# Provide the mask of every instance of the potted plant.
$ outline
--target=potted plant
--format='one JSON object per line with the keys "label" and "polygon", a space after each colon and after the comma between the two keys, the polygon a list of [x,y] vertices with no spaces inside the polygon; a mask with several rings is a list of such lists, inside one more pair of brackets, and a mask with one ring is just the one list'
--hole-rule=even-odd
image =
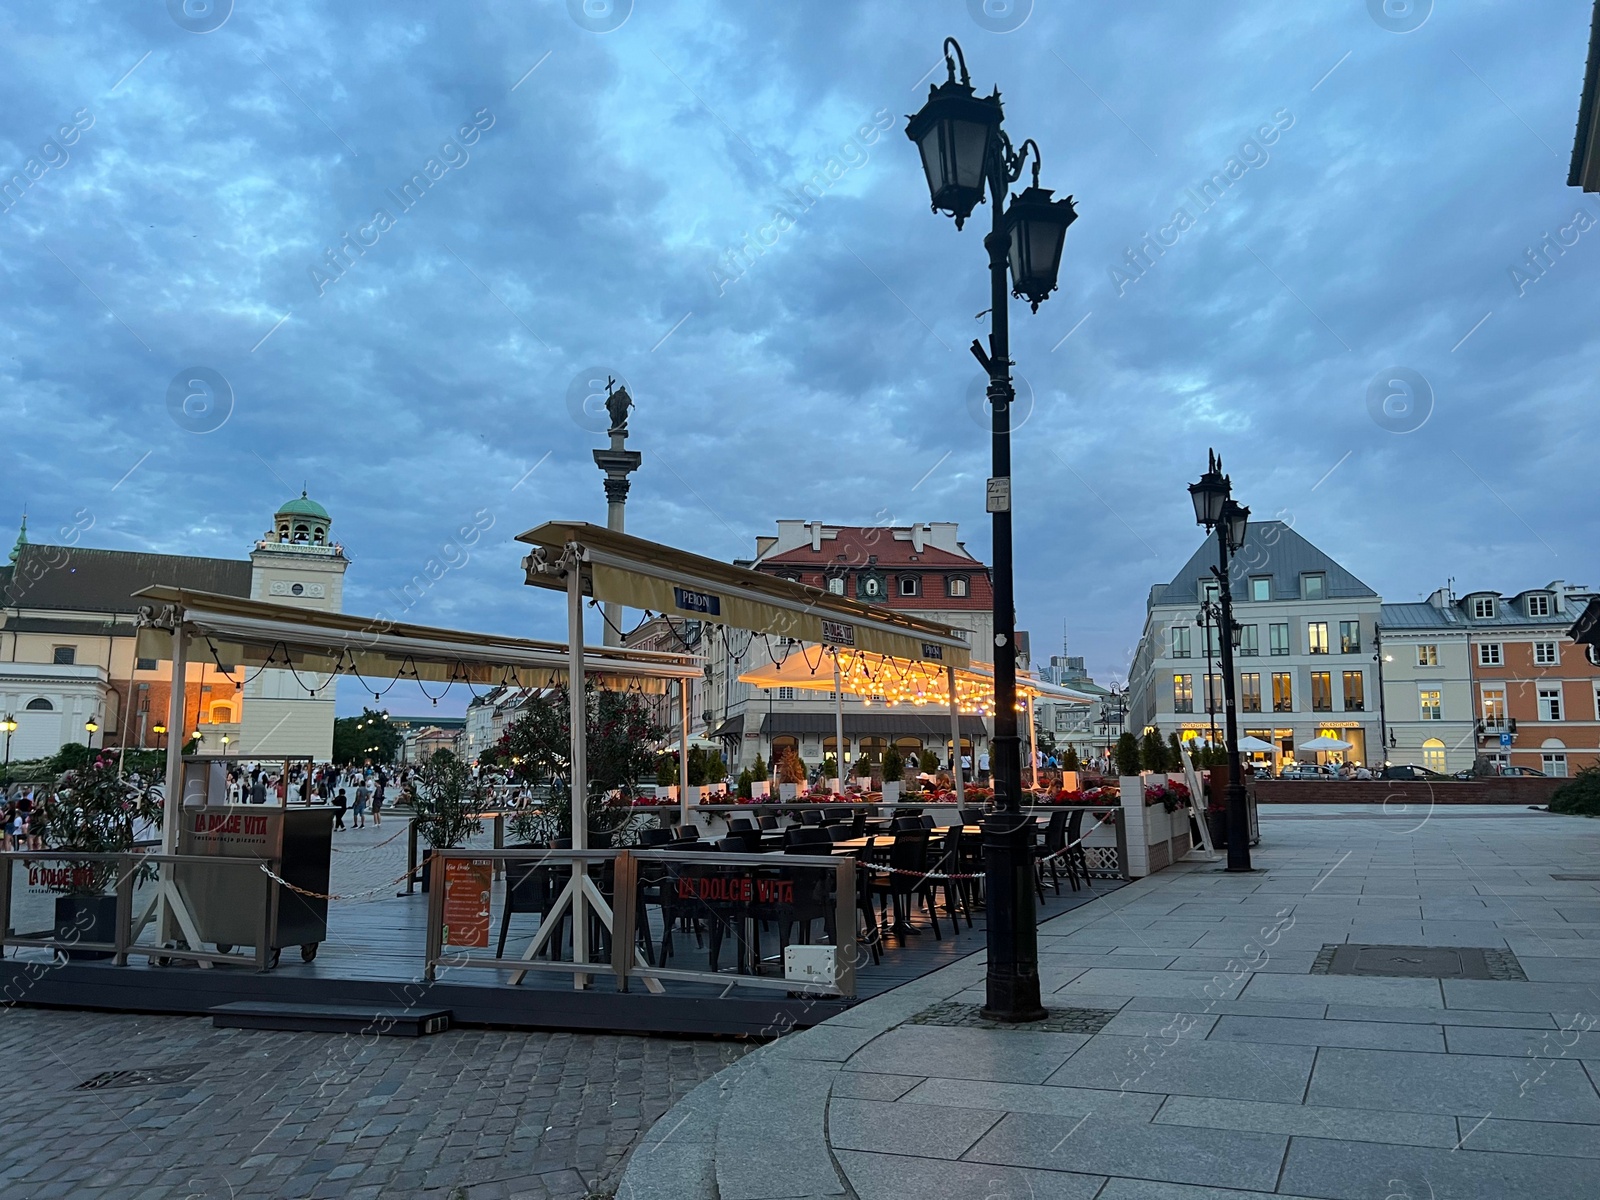
{"label": "potted plant", "polygon": [[417,835],[428,844],[423,852],[421,878],[423,891],[428,892],[431,880],[431,858],[434,850],[456,848],[482,829],[482,820],[477,814],[491,806],[487,785],[475,778],[469,765],[446,749],[439,749],[406,784],[406,799],[410,803]]}
{"label": "potted plant", "polygon": [[882,765],[883,779],[882,799],[887,805],[899,802],[904,772],[904,758],[895,746],[891,745],[884,752]]}
{"label": "potted plant", "polygon": [[[132,785],[119,775],[114,761],[98,757],[82,767],[66,771],[54,789],[36,807],[30,823],[46,849],[101,854],[125,854],[133,851],[138,826],[160,824],[163,810],[160,796],[151,788]],[[117,879],[116,863],[72,860],[29,864],[30,883],[36,878],[56,894],[54,937],[65,941],[116,942],[117,897],[107,890]],[[97,959],[111,957],[110,952],[66,950],[69,959]],[[153,875],[152,868],[138,868],[141,878]]]}
{"label": "potted plant", "polygon": [[770,793],[770,772],[767,765],[758,753],[750,769],[751,782],[750,791],[750,796],[753,801],[760,802],[765,801]]}
{"label": "potted plant", "polygon": [[779,784],[779,796],[782,801],[795,801],[798,797],[799,787],[806,782],[806,771],[804,765],[797,752],[793,750],[788,750],[778,759],[777,768]]}
{"label": "potted plant", "polygon": [[854,769],[855,782],[862,791],[871,790],[872,780],[872,769],[870,759],[867,754],[862,754],[855,764]]}
{"label": "potted plant", "polygon": [[677,757],[675,753],[661,754],[657,759],[656,782],[659,795],[664,795],[670,802],[678,801],[678,778]]}
{"label": "potted plant", "polygon": [[822,762],[821,772],[824,788],[830,792],[841,792],[843,788],[838,761],[835,755],[825,755]]}

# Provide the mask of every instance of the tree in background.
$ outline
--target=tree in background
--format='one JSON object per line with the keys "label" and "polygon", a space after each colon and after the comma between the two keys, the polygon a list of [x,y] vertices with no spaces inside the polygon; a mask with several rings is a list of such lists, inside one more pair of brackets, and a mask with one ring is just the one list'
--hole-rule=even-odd
{"label": "tree in background", "polygon": [[332,753],[334,762],[341,765],[371,762],[375,764],[393,763],[398,759],[402,741],[401,733],[386,711],[364,708],[360,717],[337,718],[334,723]]}
{"label": "tree in background", "polygon": [[1082,768],[1075,748],[1069,746],[1060,760],[1063,771],[1077,772]]}
{"label": "tree in background", "polygon": [[1145,733],[1141,749],[1141,758],[1143,769],[1158,772],[1166,770],[1167,749],[1158,732],[1152,728]]}
{"label": "tree in background", "polygon": [[[665,729],[654,721],[643,694],[603,690],[586,680],[586,763],[589,794],[594,797],[617,788],[629,796],[637,792],[639,781],[657,774],[658,754],[651,748],[665,736]],[[553,688],[528,702],[502,736],[501,745],[507,757],[514,759],[513,774],[521,782],[550,787],[553,793],[570,789],[570,706],[566,687]],[[691,752],[689,768],[694,771],[695,757]]]}
{"label": "tree in background", "polygon": [[1139,774],[1141,767],[1139,743],[1131,731],[1125,731],[1119,737],[1112,752],[1118,774],[1122,776],[1133,776]]}
{"label": "tree in background", "polygon": [[1183,767],[1183,756],[1179,738],[1176,731],[1169,733],[1167,758],[1169,771],[1181,771]]}
{"label": "tree in background", "polygon": [[938,755],[930,749],[924,749],[920,752],[918,763],[921,772],[931,774],[937,773],[940,765]]}

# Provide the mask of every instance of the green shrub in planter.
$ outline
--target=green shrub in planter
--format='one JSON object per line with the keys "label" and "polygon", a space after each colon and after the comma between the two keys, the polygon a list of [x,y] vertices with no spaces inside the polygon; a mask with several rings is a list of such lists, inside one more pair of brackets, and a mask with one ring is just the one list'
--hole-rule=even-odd
{"label": "green shrub in planter", "polygon": [[1141,765],[1140,746],[1132,732],[1123,732],[1114,745],[1113,756],[1119,776],[1134,776],[1140,773]]}
{"label": "green shrub in planter", "polygon": [[1600,816],[1600,767],[1584,767],[1571,780],[1558,788],[1552,795],[1549,805],[1550,812],[1569,815]]}
{"label": "green shrub in planter", "polygon": [[1062,771],[1078,772],[1081,768],[1080,761],[1074,748],[1069,746],[1061,760]]}
{"label": "green shrub in planter", "polygon": [[897,747],[891,746],[884,751],[882,766],[882,778],[885,783],[902,781],[904,774],[904,759]]}
{"label": "green shrub in planter", "polygon": [[932,774],[939,770],[939,756],[932,750],[925,749],[920,752],[918,763],[921,772]]}
{"label": "green shrub in planter", "polygon": [[771,771],[758,752],[750,770],[753,781],[768,780],[771,775]]}
{"label": "green shrub in planter", "polygon": [[736,793],[739,799],[748,800],[752,798],[752,771],[746,767],[738,776]]}
{"label": "green shrub in planter", "polygon": [[864,754],[856,762],[854,768],[854,774],[858,777],[870,777],[872,773],[870,757]]}

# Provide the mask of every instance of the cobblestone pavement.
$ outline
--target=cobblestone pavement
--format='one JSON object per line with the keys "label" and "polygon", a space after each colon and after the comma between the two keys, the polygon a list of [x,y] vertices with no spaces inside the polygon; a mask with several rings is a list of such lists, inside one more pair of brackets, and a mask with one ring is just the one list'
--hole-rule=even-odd
{"label": "cobblestone pavement", "polygon": [[[610,1196],[625,1155],[644,1130],[693,1087],[747,1052],[743,1042],[464,1030],[418,1039],[213,1029],[207,1019],[130,1016],[13,1008],[0,1011],[0,1062],[4,1063],[5,1136],[0,1142],[0,1196],[13,1200],[83,1197],[207,1200],[240,1197],[438,1197],[443,1200]],[[77,1085],[103,1072],[138,1067],[193,1065],[199,1069],[182,1083],[78,1090]]]}

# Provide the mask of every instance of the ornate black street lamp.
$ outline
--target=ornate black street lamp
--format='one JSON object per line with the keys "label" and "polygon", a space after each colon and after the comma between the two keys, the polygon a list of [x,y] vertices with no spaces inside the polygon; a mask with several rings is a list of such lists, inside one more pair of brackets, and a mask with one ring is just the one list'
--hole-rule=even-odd
{"label": "ornate black street lamp", "polygon": [[1230,556],[1242,548],[1248,527],[1249,510],[1232,499],[1230,478],[1222,473],[1220,458],[1211,450],[1208,470],[1197,483],[1189,485],[1197,522],[1209,532],[1216,531],[1219,560],[1212,572],[1218,583],[1223,636],[1219,638],[1223,678],[1228,779],[1225,794],[1228,853],[1227,870],[1231,872],[1251,871],[1248,843],[1248,820],[1237,725],[1233,650],[1236,625],[1233,617],[1229,569]]}
{"label": "ornate black street lamp", "polygon": [[0,772],[0,786],[9,785],[9,761],[12,735],[18,729],[18,724],[13,715],[8,712],[0,722],[0,729],[4,734],[4,763],[3,772]]}
{"label": "ornate black street lamp", "polygon": [[[1059,201],[1038,185],[1039,149],[1030,139],[1016,150],[1002,128],[1003,113],[999,90],[986,98],[975,95],[959,44],[948,38],[943,42],[948,80],[931,88],[925,107],[909,119],[906,133],[919,149],[934,210],[954,216],[958,230],[987,193],[993,209],[991,230],[984,240],[991,276],[991,331],[987,350],[975,339],[971,350],[989,377],[993,476],[988,482],[987,510],[993,515],[993,604],[995,689],[995,730],[991,745],[996,808],[985,821],[984,844],[987,897],[988,968],[984,1017],[1004,1021],[1042,1020],[1033,883],[1033,821],[1021,812],[1021,761],[1017,719],[1010,448],[1010,406],[1014,397],[1009,354],[1008,294],[1027,299],[1034,310],[1055,289],[1066,229],[1076,217],[1071,197]],[[1020,178],[1029,146],[1033,151],[1033,186],[1009,198],[1010,185]]]}

